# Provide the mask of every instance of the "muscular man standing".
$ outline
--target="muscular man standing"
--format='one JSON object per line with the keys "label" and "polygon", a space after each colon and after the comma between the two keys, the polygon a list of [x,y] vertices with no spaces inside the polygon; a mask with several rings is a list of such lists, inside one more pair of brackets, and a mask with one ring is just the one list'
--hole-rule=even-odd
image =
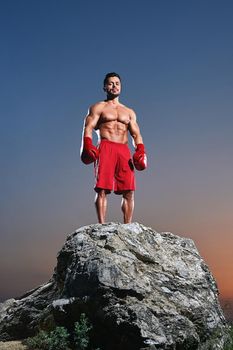
{"label": "muscular man standing", "polygon": [[[104,81],[104,90],[106,93],[106,100],[97,103],[91,106],[84,122],[83,139],[81,150],[81,159],[86,165],[95,162],[96,176],[96,183],[95,187],[96,195],[95,204],[99,223],[105,223],[107,204],[107,196],[112,190],[117,194],[122,194],[122,208],[124,219],[124,223],[130,223],[132,219],[134,207],[134,196],[135,184],[134,167],[138,170],[144,170],[147,165],[146,155],[142,138],[139,127],[136,120],[136,116],[134,111],[119,102],[119,96],[121,92],[121,77],[115,72],[106,74]],[[136,149],[132,159],[128,145],[128,131],[133,139],[133,143]],[[93,130],[97,130],[99,137],[99,143],[96,148],[92,142],[92,136]]]}

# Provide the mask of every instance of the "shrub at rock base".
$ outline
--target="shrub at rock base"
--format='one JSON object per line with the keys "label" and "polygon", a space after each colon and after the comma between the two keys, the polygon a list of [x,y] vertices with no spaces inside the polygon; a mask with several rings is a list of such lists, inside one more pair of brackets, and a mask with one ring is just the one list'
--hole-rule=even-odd
{"label": "shrub at rock base", "polygon": [[[65,327],[56,327],[52,332],[48,333],[42,330],[35,336],[31,338],[26,339],[24,343],[31,350],[70,350],[70,348],[77,350],[83,350],[88,349],[89,345],[89,332],[92,328],[85,314],[82,313],[80,317],[80,321],[77,321],[74,325],[74,331],[73,336],[69,334]],[[95,350],[100,350],[99,348]]]}

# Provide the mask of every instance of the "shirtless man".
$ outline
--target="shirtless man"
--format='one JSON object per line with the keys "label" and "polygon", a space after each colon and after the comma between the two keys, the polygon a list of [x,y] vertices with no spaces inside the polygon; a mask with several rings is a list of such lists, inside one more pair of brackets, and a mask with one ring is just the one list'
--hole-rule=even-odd
{"label": "shirtless man", "polygon": [[[96,180],[95,191],[97,192],[95,202],[96,209],[99,223],[105,223],[107,204],[107,196],[112,190],[117,194],[122,194],[122,202],[121,206],[124,218],[124,223],[130,223],[132,219],[134,207],[134,196],[135,184],[134,167],[138,170],[144,170],[147,165],[146,155],[140,130],[136,120],[136,116],[134,111],[119,102],[119,96],[121,92],[121,77],[115,72],[109,73],[105,76],[103,88],[107,95],[106,100],[97,103],[91,106],[88,114],[85,119],[83,133],[83,137],[81,149],[81,159],[86,165],[95,162],[96,176]],[[133,143],[136,149],[132,159],[128,145],[128,130],[133,139]],[[99,136],[99,143],[96,148],[92,142],[92,134],[95,129]]]}

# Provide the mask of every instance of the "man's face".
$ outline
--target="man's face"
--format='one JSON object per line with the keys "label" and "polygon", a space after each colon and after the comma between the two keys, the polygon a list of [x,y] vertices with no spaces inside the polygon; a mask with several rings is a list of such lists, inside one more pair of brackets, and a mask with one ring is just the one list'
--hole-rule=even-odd
{"label": "man's face", "polygon": [[121,91],[121,82],[119,78],[117,77],[110,77],[104,87],[105,92],[110,96],[115,97],[119,96]]}

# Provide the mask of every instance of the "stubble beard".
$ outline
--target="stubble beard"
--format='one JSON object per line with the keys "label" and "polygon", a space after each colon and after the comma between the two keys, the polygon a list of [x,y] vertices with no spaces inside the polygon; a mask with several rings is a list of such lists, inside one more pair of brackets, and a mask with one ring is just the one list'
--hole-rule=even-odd
{"label": "stubble beard", "polygon": [[109,93],[108,92],[107,97],[108,100],[112,100],[120,96],[120,93]]}

